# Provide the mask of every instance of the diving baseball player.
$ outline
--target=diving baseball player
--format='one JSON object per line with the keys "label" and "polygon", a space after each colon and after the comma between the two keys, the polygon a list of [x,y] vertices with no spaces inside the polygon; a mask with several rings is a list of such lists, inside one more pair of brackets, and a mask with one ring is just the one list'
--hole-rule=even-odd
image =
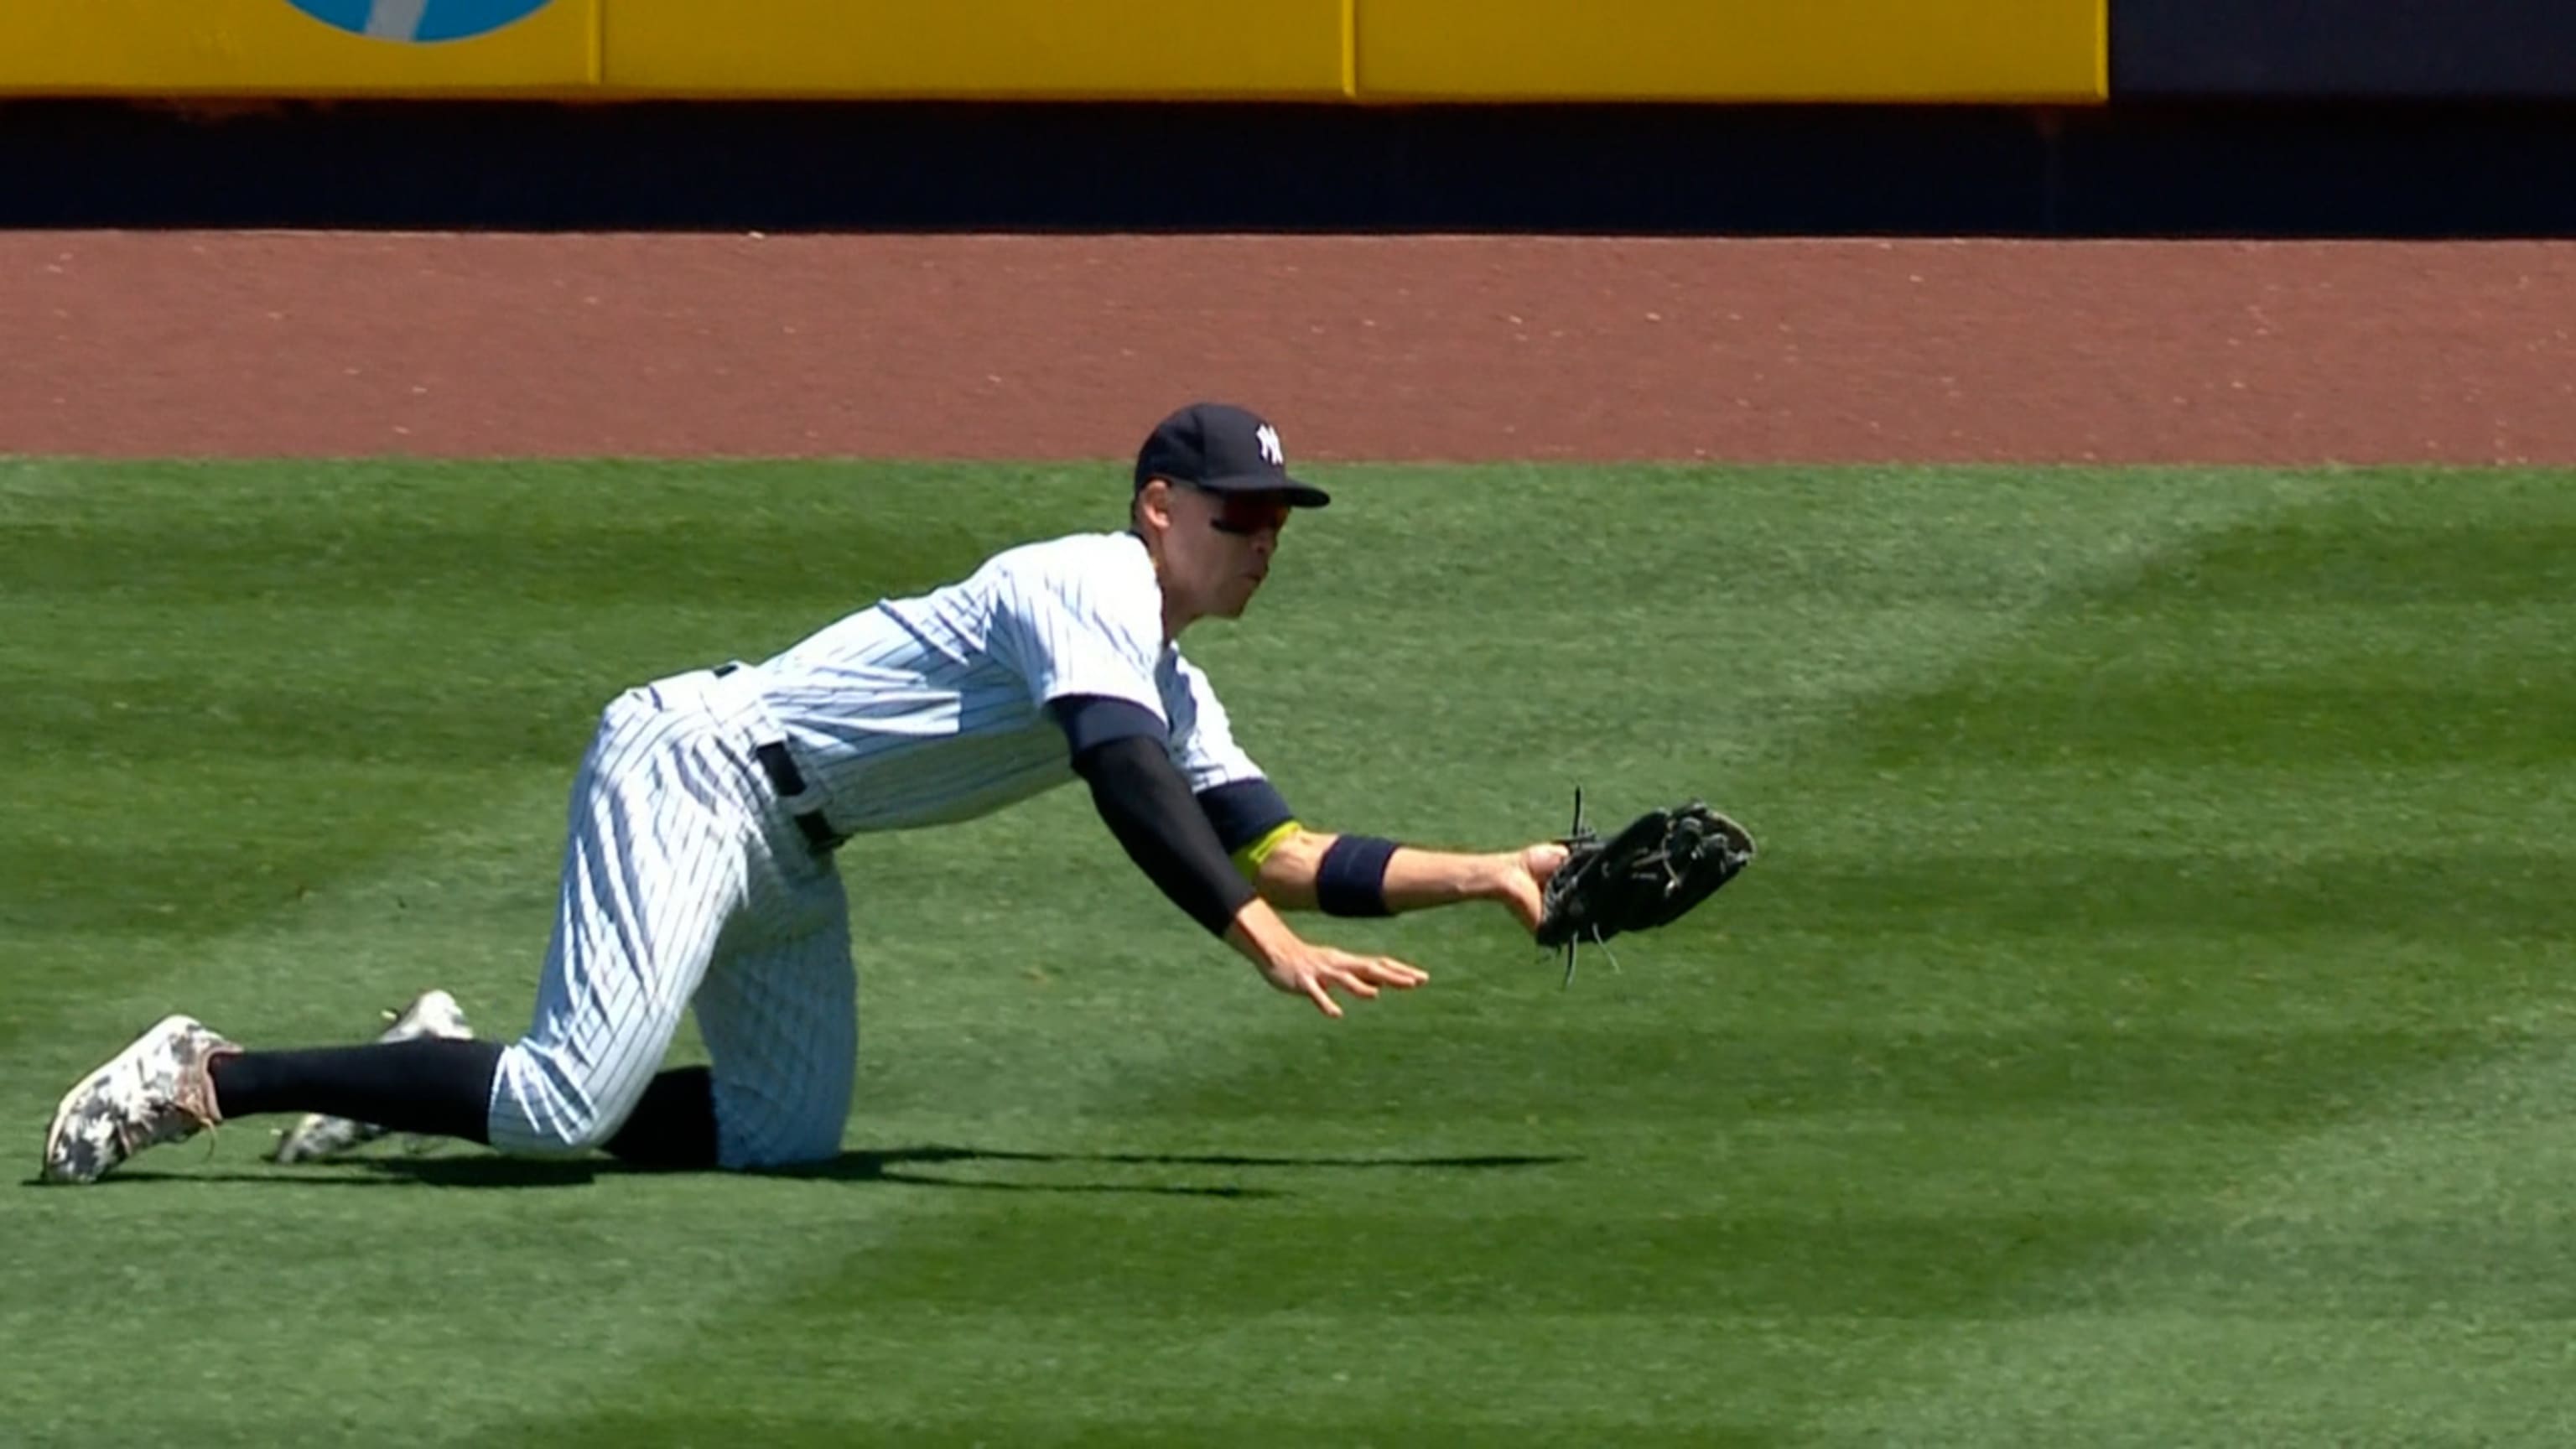
{"label": "diving baseball player", "polygon": [[[1341,1002],[1425,983],[1416,966],[1307,941],[1281,910],[1368,917],[1470,900],[1494,900],[1535,931],[1546,881],[1566,857],[1552,841],[1494,854],[1452,854],[1308,828],[1240,746],[1211,684],[1176,648],[1196,620],[1239,617],[1266,577],[1293,509],[1325,507],[1328,494],[1288,474],[1277,430],[1242,408],[1199,403],[1159,423],[1137,457],[1127,529],[1016,546],[952,585],[854,612],[765,662],[697,670],[629,689],[607,706],[573,784],[560,891],[531,1024],[517,1041],[478,1040],[447,993],[429,992],[373,1044],[306,1050],[246,1050],[185,1015],[169,1016],[67,1093],[45,1138],[42,1174],[50,1182],[89,1183],[141,1149],[261,1113],[303,1113],[278,1146],[280,1160],[317,1159],[387,1131],[453,1137],[536,1155],[599,1149],[644,1165],[752,1169],[838,1155],[854,1086],[857,1019],[848,905],[833,853],[850,837],[978,817],[1079,778],[1115,840],[1173,904],[1250,961],[1264,982],[1338,1018]],[[710,1065],[661,1070],[683,1010],[696,1011]]]}

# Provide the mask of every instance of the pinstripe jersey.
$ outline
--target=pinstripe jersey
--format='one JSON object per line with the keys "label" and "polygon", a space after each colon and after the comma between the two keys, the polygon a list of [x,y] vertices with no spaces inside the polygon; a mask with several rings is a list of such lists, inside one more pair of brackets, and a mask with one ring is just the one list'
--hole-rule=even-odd
{"label": "pinstripe jersey", "polygon": [[1263,776],[1233,740],[1228,719],[1205,677],[1163,636],[1161,591],[1143,541],[1130,532],[1075,535],[1006,550],[963,580],[911,598],[884,600],[833,623],[747,673],[835,830],[851,834],[928,826],[981,816],[1074,779],[1064,734],[1042,707],[1062,695],[1103,695],[1140,705],[1166,723],[1172,757],[1195,792]]}

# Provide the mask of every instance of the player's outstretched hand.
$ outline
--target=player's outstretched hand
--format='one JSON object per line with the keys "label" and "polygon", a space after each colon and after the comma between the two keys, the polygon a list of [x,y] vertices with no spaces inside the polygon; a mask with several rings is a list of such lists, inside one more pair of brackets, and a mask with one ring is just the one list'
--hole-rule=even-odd
{"label": "player's outstretched hand", "polygon": [[1491,893],[1505,905],[1527,930],[1535,932],[1544,914],[1544,893],[1546,882],[1564,865],[1569,855],[1568,848],[1558,841],[1544,841],[1496,858],[1496,873]]}
{"label": "player's outstretched hand", "polygon": [[1378,997],[1381,988],[1410,989],[1428,981],[1428,973],[1391,957],[1361,955],[1300,940],[1259,966],[1265,980],[1280,992],[1308,997],[1325,1015],[1339,1019],[1345,1013],[1331,993],[1337,990],[1363,1000]]}

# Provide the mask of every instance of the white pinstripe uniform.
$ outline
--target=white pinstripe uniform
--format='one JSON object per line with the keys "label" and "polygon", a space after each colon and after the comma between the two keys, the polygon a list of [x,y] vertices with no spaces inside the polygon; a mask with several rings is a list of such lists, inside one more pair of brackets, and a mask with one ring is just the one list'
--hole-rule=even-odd
{"label": "white pinstripe uniform", "polygon": [[[491,1143],[507,1151],[560,1152],[602,1145],[631,1113],[692,1002],[711,1058],[721,1165],[738,1168],[817,1160],[838,1153],[854,1080],[857,1028],[847,897],[829,856],[812,849],[794,817],[817,809],[838,835],[898,830],[972,819],[1072,780],[1066,739],[1042,708],[1060,695],[1105,695],[1146,707],[1169,726],[1172,756],[1195,792],[1259,777],[1204,677],[1163,638],[1160,590],[1141,539],[1120,533],[1077,535],[1005,551],[962,582],[853,613],[759,666],[684,674],[626,691],[608,707],[573,787],[561,892],[532,1028],[504,1050],[489,1112]],[[780,800],[755,752],[782,741],[807,785],[799,798]]]}

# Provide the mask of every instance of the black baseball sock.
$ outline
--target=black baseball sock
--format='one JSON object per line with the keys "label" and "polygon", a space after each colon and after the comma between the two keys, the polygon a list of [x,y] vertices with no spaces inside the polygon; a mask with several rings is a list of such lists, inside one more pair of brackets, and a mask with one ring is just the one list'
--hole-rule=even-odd
{"label": "black baseball sock", "polygon": [[715,1167],[718,1161],[717,1132],[710,1069],[702,1066],[663,1071],[651,1080],[637,1106],[605,1148],[610,1154],[641,1166],[697,1169]]}
{"label": "black baseball sock", "polygon": [[397,1132],[430,1134],[488,1143],[488,1106],[503,1044],[489,1041],[425,1037],[397,1042],[305,1050],[248,1052],[219,1057],[210,1064],[219,1113],[226,1120],[265,1113],[314,1112],[375,1124]]}
{"label": "black baseball sock", "polygon": [[[209,1067],[224,1120],[277,1112],[316,1112],[375,1124],[396,1132],[433,1134],[488,1144],[488,1105],[503,1044],[478,1040],[423,1038],[408,1041],[323,1049],[249,1052],[219,1057]],[[703,1066],[660,1072],[604,1150],[639,1165],[668,1168],[713,1168],[718,1159],[711,1071]]]}

